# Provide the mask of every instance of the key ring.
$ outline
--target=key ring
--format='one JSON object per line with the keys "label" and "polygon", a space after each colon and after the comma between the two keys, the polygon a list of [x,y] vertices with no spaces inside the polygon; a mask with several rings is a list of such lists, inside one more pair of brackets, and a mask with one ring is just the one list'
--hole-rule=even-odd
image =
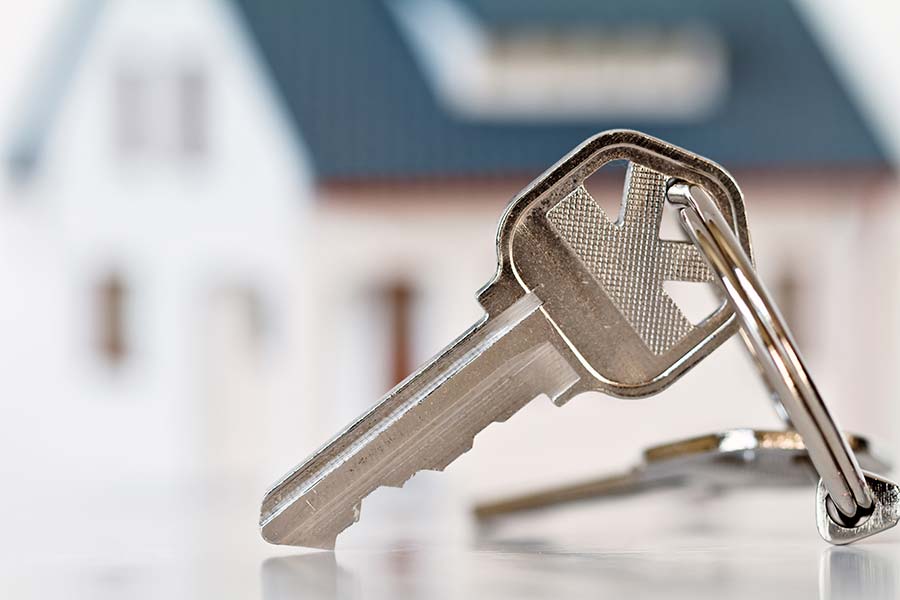
{"label": "key ring", "polygon": [[[863,473],[805,367],[788,328],[749,260],[711,199],[701,188],[682,181],[675,181],[668,186],[668,200],[679,206],[682,223],[689,237],[701,251],[724,290],[741,325],[742,336],[760,368],[770,388],[774,392],[807,446],[810,458],[821,478],[820,485],[828,494],[819,494],[821,501],[835,525],[843,531],[831,539],[822,531],[820,514],[820,531],[826,539],[840,543],[860,538],[860,529],[876,509],[896,512],[896,508],[883,506],[889,499],[876,498],[870,485],[873,476]],[[866,531],[866,536],[877,531]]]}

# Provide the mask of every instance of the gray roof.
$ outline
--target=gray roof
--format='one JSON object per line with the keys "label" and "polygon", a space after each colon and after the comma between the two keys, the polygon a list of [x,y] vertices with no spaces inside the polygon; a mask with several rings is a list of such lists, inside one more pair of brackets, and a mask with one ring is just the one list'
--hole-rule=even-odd
{"label": "gray roof", "polygon": [[48,135],[54,124],[62,102],[104,5],[103,0],[79,0],[67,6],[62,21],[44,50],[42,59],[33,73],[33,81],[28,82],[33,87],[26,96],[8,151],[7,162],[13,175],[18,178],[24,178],[31,174],[41,158]]}
{"label": "gray roof", "polygon": [[[728,167],[886,167],[889,161],[872,130],[790,2],[775,0],[744,2],[736,0],[616,0],[459,0],[487,29],[501,33],[528,30],[613,30],[638,25],[645,27],[701,24],[717,33],[727,46],[730,83],[724,102],[707,118],[698,122],[628,119],[542,121],[466,119],[446,110],[430,86],[411,45],[403,35],[386,0],[222,0],[235,3],[311,159],[319,181],[476,176],[533,175],[545,169],[586,137],[609,128],[636,128],[710,157]],[[54,40],[6,158],[15,175],[27,176],[39,162],[58,107],[105,1],[79,0],[68,14],[60,34]]]}
{"label": "gray roof", "polygon": [[636,128],[707,156],[729,167],[883,167],[888,163],[885,152],[792,4],[784,1],[635,0],[599,2],[592,0],[462,0],[487,28],[506,31],[527,28],[647,26],[701,23],[718,34],[728,48],[730,84],[725,100],[710,117],[695,123],[633,120],[566,122],[497,121],[462,119],[442,108],[388,7],[380,0],[303,1],[299,0],[235,0],[309,153],[319,180],[343,180],[502,175],[540,172],[589,135],[608,128]]}

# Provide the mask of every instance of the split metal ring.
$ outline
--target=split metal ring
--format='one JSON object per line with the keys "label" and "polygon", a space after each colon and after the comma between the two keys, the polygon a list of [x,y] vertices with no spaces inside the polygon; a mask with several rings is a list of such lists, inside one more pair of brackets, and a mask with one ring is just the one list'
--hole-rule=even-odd
{"label": "split metal ring", "polygon": [[741,326],[742,336],[769,386],[775,394],[807,447],[810,459],[822,479],[821,483],[840,514],[842,527],[853,527],[870,515],[875,507],[875,498],[858,463],[814,384],[785,322],[764,286],[758,277],[752,264],[710,196],[700,187],[676,180],[668,188],[668,200],[680,207],[681,220],[688,236],[704,255],[716,278],[721,284]]}

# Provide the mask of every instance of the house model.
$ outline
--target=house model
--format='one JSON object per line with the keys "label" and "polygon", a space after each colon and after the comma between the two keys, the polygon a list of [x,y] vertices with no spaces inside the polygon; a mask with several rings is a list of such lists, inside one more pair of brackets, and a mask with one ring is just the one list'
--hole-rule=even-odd
{"label": "house model", "polygon": [[[758,261],[835,412],[848,424],[885,437],[893,417],[883,371],[895,355],[880,323],[896,304],[879,275],[897,271],[889,228],[897,186],[877,138],[791,3],[597,3],[578,0],[518,3],[478,0],[297,2],[234,0],[80,1],[36,72],[17,136],[8,142],[7,167],[16,197],[4,208],[3,394],[19,408],[1,432],[7,451],[59,469],[68,477],[151,478],[239,477],[257,484],[281,474],[482,315],[473,294],[495,271],[494,229],[507,200],[581,141],[603,129],[637,128],[715,160],[734,173],[744,192]],[[644,444],[725,427],[779,424],[743,349],[734,341],[661,397],[637,403],[585,397],[560,410],[540,401],[508,423],[485,432],[480,458],[464,457],[455,478],[465,490],[512,484],[558,462],[558,452],[608,452],[612,457],[569,467],[594,472],[608,461],[626,461]],[[607,211],[618,210],[624,170],[613,167],[591,179],[592,192]]]}

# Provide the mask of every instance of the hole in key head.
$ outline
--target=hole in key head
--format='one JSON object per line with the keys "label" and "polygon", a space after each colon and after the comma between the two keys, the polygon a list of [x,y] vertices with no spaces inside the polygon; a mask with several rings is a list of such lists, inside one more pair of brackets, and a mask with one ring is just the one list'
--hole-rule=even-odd
{"label": "hole in key head", "polygon": [[659,234],[660,239],[666,240],[690,242],[690,241],[681,222],[680,211],[682,207],[676,205],[668,201],[664,202]]}
{"label": "hole in key head", "polygon": [[676,304],[684,315],[692,324],[697,325],[701,323],[706,319],[722,305],[723,300],[716,286],[710,283],[687,282],[681,281],[663,281],[663,288]]}
{"label": "hole in key head", "polygon": [[[719,287],[711,283],[676,281],[664,281],[663,286],[664,290],[677,305],[686,318],[694,325],[699,325],[708,318],[724,304],[725,300]],[[663,206],[660,225],[659,238],[667,242],[679,242],[692,245],[682,221],[681,212],[685,206],[671,201],[666,201]]]}
{"label": "hole in key head", "polygon": [[606,164],[584,180],[583,185],[594,201],[603,211],[611,221],[617,222],[621,219],[624,200],[623,192],[626,173],[629,161],[623,159],[611,161]]}
{"label": "hole in key head", "polygon": [[846,528],[856,528],[862,526],[871,516],[874,512],[875,508],[875,503],[867,509],[860,507],[856,515],[849,517],[844,514],[837,508],[830,495],[825,497],[826,511],[830,519],[839,526]]}

